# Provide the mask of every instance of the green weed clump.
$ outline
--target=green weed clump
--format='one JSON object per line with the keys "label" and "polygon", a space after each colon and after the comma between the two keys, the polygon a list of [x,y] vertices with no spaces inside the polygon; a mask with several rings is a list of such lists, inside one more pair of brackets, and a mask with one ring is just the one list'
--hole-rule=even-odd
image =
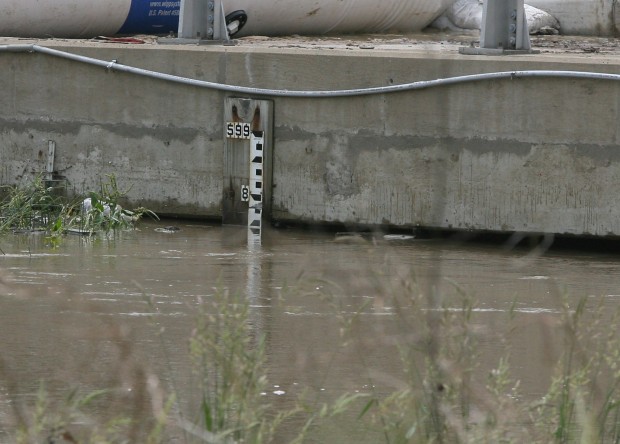
{"label": "green weed clump", "polygon": [[157,218],[156,214],[145,208],[138,208],[130,211],[122,208],[119,202],[127,193],[119,190],[115,176],[109,175],[106,182],[102,183],[100,192],[88,192],[87,197],[81,196],[70,200],[59,194],[54,187],[49,187],[41,176],[36,177],[31,183],[23,187],[2,187],[4,197],[0,202],[0,235],[10,232],[25,232],[44,231],[53,245],[60,236],[69,232],[88,234],[133,228],[134,224],[145,215]]}
{"label": "green weed clump", "polygon": [[[414,278],[402,280],[396,288],[386,285],[379,285],[382,299],[391,301],[400,323],[398,346],[405,375],[400,389],[387,396],[371,396],[357,419],[370,421],[382,430],[385,443],[551,443],[580,443],[587,444],[620,442],[620,307],[611,313],[601,300],[586,297],[570,304],[567,297],[558,297],[560,314],[541,318],[539,347],[557,345],[554,353],[558,358],[550,364],[551,379],[546,393],[541,399],[529,400],[521,392],[521,383],[512,376],[511,338],[521,326],[516,312],[510,310],[503,324],[505,331],[485,332],[476,318],[476,303],[455,284],[455,294],[448,297],[437,294],[435,288],[421,289]],[[479,344],[486,334],[492,334],[505,351],[491,369],[481,367]],[[349,343],[355,340],[355,316],[345,321]]]}
{"label": "green weed clump", "polygon": [[530,408],[531,419],[537,433],[536,438],[548,439],[560,443],[620,443],[620,339],[618,335],[620,328],[620,308],[610,312],[606,306],[601,303],[597,304],[592,298],[583,298],[573,308],[566,299],[562,304],[562,314],[559,326],[562,334],[562,353],[556,365],[549,390],[545,396]]}
{"label": "green weed clump", "polygon": [[275,411],[266,399],[267,381],[265,361],[265,334],[252,324],[250,317],[250,305],[244,294],[232,294],[227,289],[216,288],[214,296],[208,301],[201,301],[201,311],[190,339],[190,352],[193,363],[193,369],[198,381],[201,398],[200,410],[201,418],[198,424],[181,423],[184,429],[205,442],[222,443],[276,443],[280,427],[289,419],[295,417],[305,418],[303,427],[295,434],[294,442],[302,442],[307,431],[318,419],[339,414],[353,397],[344,397],[332,406],[324,406],[317,412],[312,411],[300,401],[295,407],[284,411]]}
{"label": "green weed clump", "polygon": [[[112,389],[97,390],[85,393],[75,389],[70,391],[64,400],[52,399],[43,382],[32,405],[15,406],[16,416],[14,430],[10,435],[11,439],[10,443],[19,444],[50,443],[72,443],[111,444],[137,442],[148,444],[157,444],[165,442],[164,432],[172,404],[172,398],[163,407],[156,418],[145,417],[141,411],[128,412],[135,406],[129,405],[118,406],[118,394],[114,394]],[[102,405],[113,405],[118,409],[112,416],[102,413]]]}
{"label": "green weed clump", "polygon": [[201,303],[201,312],[190,340],[190,351],[194,366],[194,371],[200,384],[201,396],[202,431],[216,442],[235,441],[261,442],[273,435],[275,424],[269,424],[267,417],[267,407],[261,398],[267,384],[265,372],[265,346],[263,333],[253,331],[249,318],[249,304],[240,297],[231,297],[227,290],[217,289],[212,301]]}
{"label": "green weed clump", "polygon": [[0,235],[8,231],[33,230],[41,230],[52,227],[56,220],[66,211],[65,204],[61,198],[53,193],[53,188],[46,187],[42,177],[36,177],[31,183],[23,187],[2,187],[4,197],[0,202]]}
{"label": "green weed clump", "polygon": [[124,418],[113,419],[105,424],[92,423],[85,414],[85,411],[100,398],[105,397],[106,391],[96,391],[84,396],[78,395],[76,391],[72,391],[67,397],[63,403],[57,404],[51,401],[45,388],[42,384],[32,409],[22,417],[14,437],[16,444],[45,443],[77,443],[81,436],[73,430],[75,423],[82,422],[89,423],[89,442],[102,444],[107,443],[122,442],[129,424],[128,420]]}
{"label": "green weed clump", "polygon": [[[151,379],[142,375],[130,384],[143,393],[126,405],[119,404],[117,389],[113,387],[85,393],[73,389],[63,401],[52,400],[43,383],[32,405],[20,405],[16,410],[15,431],[10,436],[15,444],[46,443],[88,443],[107,444],[140,442],[147,444],[166,443],[172,435],[183,443],[202,443],[225,444],[241,443],[264,444],[281,442],[280,433],[288,420],[294,419],[295,425],[287,430],[287,435],[292,437],[287,442],[301,444],[312,427],[347,412],[361,395],[343,395],[333,402],[311,407],[300,398],[294,407],[283,411],[275,410],[265,395],[268,385],[266,374],[265,337],[264,332],[257,331],[250,318],[250,304],[244,295],[217,288],[214,295],[207,300],[201,300],[195,326],[189,339],[189,350],[197,383],[195,389],[201,399],[197,409],[199,416],[195,422],[185,419],[190,416],[181,412],[175,394],[166,395],[158,389],[143,387]],[[115,412],[111,418],[104,420],[106,410]],[[131,405],[144,403],[158,408],[152,408]],[[145,372],[135,367],[134,372],[140,374]],[[0,375],[3,370],[0,359]],[[132,406],[138,409],[132,413]]]}

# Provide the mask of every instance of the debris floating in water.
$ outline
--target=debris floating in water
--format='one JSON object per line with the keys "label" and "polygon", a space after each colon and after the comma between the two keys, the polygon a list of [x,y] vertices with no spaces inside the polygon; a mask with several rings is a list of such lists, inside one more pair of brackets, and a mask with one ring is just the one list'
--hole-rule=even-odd
{"label": "debris floating in water", "polygon": [[180,228],[175,226],[168,226],[164,227],[160,227],[156,228],[155,229],[154,231],[162,233],[174,233],[180,231]]}
{"label": "debris floating in water", "polygon": [[372,235],[371,233],[353,232],[337,232],[333,241],[341,243],[367,243],[367,237],[371,237]]}
{"label": "debris floating in water", "polygon": [[384,235],[384,240],[393,241],[400,241],[411,240],[415,238],[416,237],[412,235],[392,234],[387,234],[389,235]]}

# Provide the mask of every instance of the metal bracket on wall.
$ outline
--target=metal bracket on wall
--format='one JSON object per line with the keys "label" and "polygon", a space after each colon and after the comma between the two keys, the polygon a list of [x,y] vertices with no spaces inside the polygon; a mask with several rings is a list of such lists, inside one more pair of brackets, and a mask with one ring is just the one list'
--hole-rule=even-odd
{"label": "metal bracket on wall", "polygon": [[45,160],[45,169],[43,173],[43,178],[46,188],[66,189],[67,185],[66,179],[55,171],[56,143],[54,140],[48,140],[47,145],[47,156]]}
{"label": "metal bracket on wall", "polygon": [[46,162],[45,180],[50,182],[53,178],[55,154],[56,144],[54,140],[48,140],[48,150]]}
{"label": "metal bracket on wall", "polygon": [[217,44],[232,45],[236,43],[230,38],[245,25],[247,18],[245,11],[234,11],[226,16],[223,0],[181,0],[178,33],[177,38],[168,37],[159,39],[157,43],[172,44]]}
{"label": "metal bracket on wall", "polygon": [[528,25],[524,7],[524,0],[484,0],[481,30],[480,47],[463,47],[459,49],[460,54],[475,55],[506,55],[539,53],[539,51],[531,49]]}

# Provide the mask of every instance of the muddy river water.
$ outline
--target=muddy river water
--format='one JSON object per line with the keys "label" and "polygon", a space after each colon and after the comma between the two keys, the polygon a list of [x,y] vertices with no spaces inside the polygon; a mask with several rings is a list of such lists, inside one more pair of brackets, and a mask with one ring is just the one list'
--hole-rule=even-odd
{"label": "muddy river water", "polygon": [[[284,229],[265,231],[262,247],[248,249],[242,228],[175,221],[180,231],[165,233],[158,230],[163,222],[142,223],[139,230],[122,233],[108,239],[68,236],[52,249],[41,235],[7,236],[0,243],[0,441],[7,442],[17,421],[26,419],[43,380],[51,402],[63,400],[71,389],[114,389],[130,399],[142,380],[149,387],[148,396],[176,394],[177,412],[189,421],[197,421],[200,399],[188,355],[188,341],[196,322],[200,301],[213,297],[216,287],[239,293],[249,300],[252,326],[266,337],[268,389],[263,396],[275,406],[286,408],[304,391],[318,404],[346,393],[388,394],[405,386],[397,343],[406,343],[423,317],[405,319],[412,310],[428,312],[439,308],[461,310],[467,297],[473,301],[472,322],[476,329],[481,373],[490,371],[507,348],[502,339],[509,318],[516,319],[510,338],[512,370],[524,397],[535,399],[547,389],[553,358],[562,352],[543,338],[552,320],[560,316],[563,299],[574,305],[583,296],[614,310],[620,299],[620,257],[609,253],[553,249],[540,254],[528,247],[508,249],[505,243],[477,243],[376,236],[336,238],[335,233]],[[369,435],[357,426],[339,424],[326,432],[332,439],[322,442],[359,442]],[[343,337],[343,322],[354,317],[354,327]],[[417,307],[407,302],[408,293],[421,294]],[[171,432],[170,442],[186,442],[184,437]]]}

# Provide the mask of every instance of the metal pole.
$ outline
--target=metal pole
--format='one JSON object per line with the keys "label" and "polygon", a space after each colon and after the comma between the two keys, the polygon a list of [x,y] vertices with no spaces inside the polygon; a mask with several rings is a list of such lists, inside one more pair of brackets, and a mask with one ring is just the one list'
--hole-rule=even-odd
{"label": "metal pole", "polygon": [[227,30],[225,13],[224,11],[223,0],[181,0],[178,34],[178,39],[160,39],[159,43],[209,43],[213,42],[222,43],[230,43],[230,37]]}
{"label": "metal pole", "polygon": [[529,38],[529,34],[527,26],[527,21],[525,17],[524,4],[523,0],[486,0],[484,4],[480,47],[490,49],[527,50],[531,49]]}
{"label": "metal pole", "polygon": [[480,48],[460,48],[460,53],[464,54],[489,55],[524,53],[535,53],[531,49],[527,19],[525,13],[524,0],[484,0],[481,30]]}

